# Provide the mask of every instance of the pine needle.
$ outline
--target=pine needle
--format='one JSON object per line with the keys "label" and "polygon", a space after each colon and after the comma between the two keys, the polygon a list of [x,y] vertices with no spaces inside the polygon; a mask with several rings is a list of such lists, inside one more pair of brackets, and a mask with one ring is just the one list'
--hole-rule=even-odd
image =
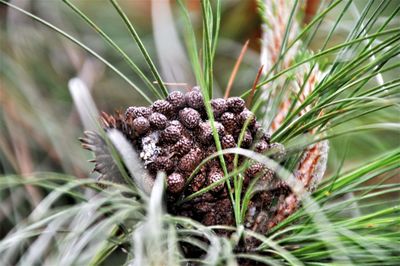
{"label": "pine needle", "polygon": [[259,69],[255,79],[252,86],[251,92],[248,98],[247,97],[247,102],[246,104],[249,109],[251,107],[253,98],[256,91],[258,82],[262,73],[264,65],[262,65]]}
{"label": "pine needle", "polygon": [[224,99],[227,99],[230,95],[231,90],[233,85],[234,80],[237,74],[241,63],[245,53],[246,53],[250,40],[247,40],[242,48],[238,58],[237,59],[233,69],[230,76],[227,86],[225,90]]}

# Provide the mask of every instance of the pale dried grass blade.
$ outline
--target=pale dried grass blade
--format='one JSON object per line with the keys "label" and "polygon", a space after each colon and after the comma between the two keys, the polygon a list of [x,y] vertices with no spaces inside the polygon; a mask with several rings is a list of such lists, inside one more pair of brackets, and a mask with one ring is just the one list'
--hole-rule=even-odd
{"label": "pale dried grass blade", "polygon": [[234,80],[236,76],[240,66],[245,53],[246,53],[249,44],[249,40],[247,40],[242,48],[242,49],[238,57],[231,74],[226,88],[225,90],[224,99],[226,99],[229,97],[233,84]]}
{"label": "pale dried grass blade", "polygon": [[[153,33],[157,52],[163,75],[163,79],[169,83],[174,83],[185,82],[192,84],[195,82],[192,74],[188,71],[190,68],[189,60],[187,59],[185,51],[181,42],[175,26],[170,4],[170,1],[158,1],[152,0],[151,5],[153,28]],[[175,88],[169,88],[170,91],[175,90],[181,90],[185,88],[178,86]]]}
{"label": "pale dried grass blade", "polygon": [[111,129],[106,133],[114,146],[119,153],[124,163],[135,183],[142,191],[149,195],[151,191],[154,184],[154,181],[149,175],[138,155],[131,145],[121,132],[115,129]]}
{"label": "pale dried grass blade", "polygon": [[88,87],[85,84],[80,78],[74,78],[69,81],[68,85],[71,96],[77,109],[82,122],[86,130],[94,130],[98,129],[98,124],[97,119],[99,115],[98,111],[89,91]]}

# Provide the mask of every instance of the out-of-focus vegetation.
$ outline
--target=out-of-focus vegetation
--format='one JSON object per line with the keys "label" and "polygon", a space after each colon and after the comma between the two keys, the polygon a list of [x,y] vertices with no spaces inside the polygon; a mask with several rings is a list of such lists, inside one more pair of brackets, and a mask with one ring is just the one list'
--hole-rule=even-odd
{"label": "out-of-focus vegetation", "polygon": [[[75,77],[81,78],[87,85],[99,110],[110,112],[134,105],[148,105],[143,97],[117,74],[77,45],[38,22],[15,10],[0,5],[0,168],[1,178],[0,239],[4,238],[20,226],[29,224],[30,219],[36,223],[32,231],[26,230],[23,235],[28,238],[32,232],[39,235],[40,229],[53,230],[48,225],[39,223],[40,219],[45,217],[39,208],[48,195],[57,192],[54,206],[77,205],[90,200],[89,192],[62,187],[69,185],[60,179],[77,178],[72,185],[79,186],[86,182],[95,187],[91,166],[87,161],[93,156],[81,148],[78,139],[82,134],[83,128],[68,88],[68,82]],[[331,139],[327,175],[328,179],[317,195],[329,194],[330,182],[365,163],[381,158],[382,165],[370,168],[374,171],[361,176],[376,196],[370,208],[381,210],[383,205],[398,206],[399,193],[398,152],[400,141],[399,129],[400,117],[398,98],[393,97],[394,105],[339,125],[335,130],[339,132],[362,126],[382,124],[382,128],[373,128],[356,133],[346,134]],[[253,1],[222,1],[221,26],[214,67],[214,96],[222,96],[226,87],[234,65],[245,41],[250,39],[250,44],[236,77],[231,95],[240,95],[251,88],[260,65],[261,18],[257,15],[257,3]],[[63,1],[44,1],[15,0],[10,2],[40,17],[70,34],[110,62],[140,88],[147,88],[145,84],[119,54],[114,51],[89,25],[82,20]],[[115,250],[113,259],[125,263],[125,251],[131,239],[145,239],[143,232],[129,228],[129,223],[134,224],[146,215],[145,208],[115,192],[108,192],[107,196],[92,206],[87,205],[88,211],[101,210],[99,217],[90,217],[90,222],[97,223],[96,219],[107,215],[108,200],[118,198],[120,204],[115,207],[117,214],[92,230],[98,234],[109,228],[119,232],[114,238],[107,239],[113,232],[107,231],[107,235],[98,237],[100,242],[122,243],[99,253],[93,252],[98,257],[86,260],[82,254],[82,261],[101,261]],[[110,2],[75,1],[74,3],[120,46],[144,74],[153,82],[152,74],[137,46],[132,40],[127,29]],[[158,67],[161,65],[160,47],[169,47],[169,40],[155,40],[150,1],[120,1],[121,6],[131,19],[147,50]],[[281,245],[286,245],[289,255],[278,249],[288,263],[294,265],[303,260],[319,264],[306,255],[308,250],[316,251],[323,242],[314,242],[307,249],[307,236],[322,237],[314,227],[290,227],[289,233],[301,231],[295,238],[276,240]],[[354,1],[355,3],[334,32],[327,46],[333,46],[344,42],[358,20],[365,1]],[[360,224],[356,217],[349,220],[336,221],[333,227],[361,228],[359,242],[368,241],[369,227],[384,230],[384,225],[395,225],[399,229],[399,219],[383,218],[377,221],[383,224]],[[340,13],[339,8],[327,15],[309,45],[310,50],[318,52]],[[201,36],[202,30],[201,7],[197,1],[188,1],[188,6],[197,36]],[[196,224],[186,230],[203,230],[212,235],[208,240],[219,242],[220,252],[228,258],[234,243],[217,238],[200,225]],[[386,81],[398,79],[400,67],[396,67],[366,82],[371,87],[378,86]],[[398,233],[389,231],[385,234],[392,236],[395,242],[387,243],[386,239],[379,239],[380,249],[371,246],[369,250],[378,250],[375,255],[372,251],[371,257],[388,255],[395,262],[394,254],[379,254],[386,244],[391,248],[399,243]],[[172,4],[172,12],[179,38],[183,40],[184,20],[176,4]],[[376,29],[398,6],[398,1],[389,1],[384,11],[373,21],[377,26],[370,29]],[[195,85],[195,76],[190,69],[185,68],[187,80],[164,80],[168,82],[186,83],[188,87]],[[173,222],[157,221],[165,227],[178,224],[184,226],[193,222],[167,216]],[[369,209],[368,204],[361,208],[351,205],[335,203],[338,207],[357,212]],[[319,61],[322,68],[328,69],[336,53],[331,53]],[[363,195],[370,189],[360,190],[354,188],[337,196]],[[400,29],[400,16],[398,12],[388,25],[393,29]],[[352,232],[340,233],[340,239],[345,243],[353,241]],[[86,215],[76,208],[70,216],[76,215],[75,226],[79,227],[78,217]],[[190,63],[185,55],[175,63],[183,66]],[[125,228],[134,235],[124,239],[120,233]],[[332,206],[323,206],[324,211],[330,214],[336,213]],[[128,217],[128,223],[118,228],[112,227]],[[398,37],[392,43],[399,46],[399,30],[390,37]],[[82,236],[70,245],[91,236],[81,231]],[[17,251],[5,251],[5,256],[12,258]],[[307,220],[307,215],[302,211],[295,217]],[[400,54],[396,53],[388,60],[399,61]],[[296,251],[296,240],[306,244]],[[52,179],[50,172],[59,174],[60,180]],[[7,241],[0,244],[0,250],[7,250]],[[58,261],[52,252],[48,263]],[[28,262],[31,257],[25,253],[22,262]],[[389,192],[380,195],[378,191],[391,188]],[[271,257],[268,263],[279,265],[281,261],[273,261]],[[185,89],[181,86],[171,85],[170,89]],[[150,91],[146,89],[147,96],[155,100]],[[370,9],[376,8],[381,2],[376,1]],[[383,156],[388,152],[392,152],[390,159]],[[276,230],[273,237],[283,234]],[[74,264],[73,259],[63,262]],[[129,251],[127,257],[135,257]],[[353,60],[349,51],[348,60]],[[44,210],[51,212],[45,204]],[[329,251],[321,248],[321,253]],[[356,243],[361,246],[369,243]],[[176,229],[162,233],[168,234]],[[173,252],[179,252],[169,246]],[[368,265],[368,256],[364,262]],[[365,201],[373,200],[367,197]]]}

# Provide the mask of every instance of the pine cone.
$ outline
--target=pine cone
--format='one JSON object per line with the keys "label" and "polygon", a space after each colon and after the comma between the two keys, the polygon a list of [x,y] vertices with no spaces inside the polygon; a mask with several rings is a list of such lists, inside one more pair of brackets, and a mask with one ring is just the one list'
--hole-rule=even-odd
{"label": "pine cone", "polygon": [[166,116],[170,116],[173,112],[173,107],[168,101],[164,100],[158,100],[153,103],[152,108],[153,112],[158,112],[165,115]]}
{"label": "pine cone", "polygon": [[213,111],[215,119],[216,118],[217,118],[223,114],[226,110],[227,109],[227,105],[225,100],[221,98],[219,98],[211,100],[211,104]]}
{"label": "pine cone", "polygon": [[178,91],[173,91],[168,95],[167,100],[174,108],[178,109],[182,108],[186,106],[186,102],[184,94]]}
{"label": "pine cone", "polygon": [[185,155],[180,159],[179,164],[178,166],[180,170],[187,172],[192,172],[201,161],[203,159],[202,152],[199,148],[194,148],[191,150]]}
{"label": "pine cone", "polygon": [[255,163],[250,166],[250,167],[246,169],[245,174],[245,176],[250,178],[259,176],[263,171],[265,168],[263,164],[259,163]]}
{"label": "pine cone", "polygon": [[149,121],[151,125],[152,126],[156,129],[163,129],[165,128],[168,121],[167,117],[164,115],[160,113],[155,112],[149,116]]}
{"label": "pine cone", "polygon": [[128,107],[128,108],[125,113],[125,118],[127,119],[131,118],[132,120],[139,117],[148,117],[150,116],[152,112],[150,108],[146,107]]}
{"label": "pine cone", "polygon": [[232,148],[236,147],[236,143],[234,137],[231,135],[225,135],[222,139],[221,141],[222,145],[223,148],[225,149]]}
{"label": "pine cone", "polygon": [[[210,171],[207,178],[207,181],[209,185],[213,184],[219,181],[224,178],[224,175],[221,169],[216,167],[215,167],[210,170]],[[213,192],[218,192],[224,187],[224,183],[222,183],[218,185],[211,190]]]}
{"label": "pine cone", "polygon": [[191,107],[197,110],[201,110],[204,106],[204,102],[203,97],[200,91],[196,89],[191,90],[193,91],[188,92],[185,96],[186,104],[190,107]]}
{"label": "pine cone", "polygon": [[199,173],[195,176],[190,184],[190,188],[192,192],[196,192],[202,188],[205,183],[206,179],[206,174],[202,172],[200,173]]}
{"label": "pine cone", "polygon": [[157,171],[163,171],[170,172],[174,170],[174,163],[171,159],[166,156],[159,156],[155,159],[154,163]]}
{"label": "pine cone", "polygon": [[[166,199],[167,208],[172,214],[187,216],[209,225],[216,224],[233,225],[233,212],[227,189],[224,182],[205,193],[182,205],[176,205],[176,201],[218,182],[225,177],[219,158],[214,158],[206,162],[199,172],[195,174],[185,190],[186,181],[192,173],[204,159],[218,151],[214,141],[211,123],[205,115],[203,96],[198,88],[194,88],[185,94],[178,92],[171,92],[165,100],[159,100],[153,103],[151,107],[129,107],[123,116],[120,112],[113,115],[102,113],[102,124],[106,130],[113,128],[120,130],[127,138],[135,150],[139,153],[145,168],[149,171],[149,175],[154,179],[160,170],[166,173],[167,190]],[[257,152],[264,152],[273,148],[276,152],[273,159],[284,159],[284,150],[282,144],[270,144],[270,136],[263,131],[252,112],[245,107],[245,103],[239,96],[226,99],[211,99],[215,129],[218,133],[222,148],[227,149],[237,147],[238,139],[244,123],[248,120],[249,122],[241,144],[242,148],[253,148]],[[271,198],[287,193],[287,185],[275,178],[275,173],[259,163],[253,163],[244,173],[243,191],[245,192],[251,180],[258,177],[258,187],[262,187],[266,184],[276,186],[275,192],[266,191],[256,194],[249,204],[255,206],[257,213],[270,205]],[[109,167],[110,171],[96,163],[96,169],[105,178],[115,174],[117,168]],[[234,170],[233,158],[235,154],[224,154],[224,159],[228,172]],[[93,150],[95,143],[85,141],[84,147]],[[246,158],[238,155],[238,166],[245,162]],[[251,226],[257,218],[253,217],[245,223]],[[101,162],[100,158],[96,158],[96,162]]]}
{"label": "pine cone", "polygon": [[137,117],[139,118],[134,119],[132,124],[135,131],[136,132],[140,135],[142,135],[148,132],[150,128],[150,123],[147,118],[141,117]]}
{"label": "pine cone", "polygon": [[269,148],[269,144],[264,140],[260,140],[255,146],[255,151],[259,153],[263,153],[267,151]]}
{"label": "pine cone", "polygon": [[179,118],[182,124],[186,127],[190,129],[193,129],[197,127],[200,122],[201,118],[199,113],[195,110],[191,108],[185,108],[179,112]]}
{"label": "pine cone", "polygon": [[193,142],[191,139],[184,137],[180,139],[179,139],[177,143],[172,147],[171,151],[175,153],[176,155],[181,156],[182,156],[188,153],[192,147],[193,146]]}
{"label": "pine cone", "polygon": [[236,114],[229,112],[225,112],[221,117],[221,122],[225,128],[229,133],[233,133],[238,127],[237,119],[238,120],[237,115]]}
{"label": "pine cone", "polygon": [[253,140],[252,135],[249,130],[246,130],[243,137],[242,143],[242,147],[249,148],[252,143]]}
{"label": "pine cone", "polygon": [[246,108],[240,113],[240,122],[243,126],[247,121],[249,127],[255,126],[254,125],[256,121],[255,118],[255,116],[251,111]]}
{"label": "pine cone", "polygon": [[172,124],[167,127],[166,127],[162,133],[162,140],[167,143],[176,143],[179,139],[181,136],[182,132],[182,128],[180,125],[176,125]]}
{"label": "pine cone", "polygon": [[202,122],[199,124],[198,133],[198,138],[202,144],[207,145],[208,145],[211,143],[212,139],[212,130],[211,126],[209,122]]}
{"label": "pine cone", "polygon": [[232,97],[227,100],[227,105],[229,110],[234,113],[241,113],[245,106],[245,101],[239,97]]}
{"label": "pine cone", "polygon": [[173,173],[167,177],[167,188],[169,192],[173,193],[177,193],[182,191],[184,187],[185,183],[185,179],[184,178],[181,174],[177,173]]}

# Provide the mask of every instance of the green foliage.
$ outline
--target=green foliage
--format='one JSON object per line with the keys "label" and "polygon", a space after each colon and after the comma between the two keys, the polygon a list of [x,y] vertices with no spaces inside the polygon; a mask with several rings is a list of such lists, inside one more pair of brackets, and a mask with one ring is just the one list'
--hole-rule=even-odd
{"label": "green foliage", "polygon": [[[244,228],[243,222],[252,189],[242,195],[242,174],[251,160],[259,161],[274,168],[279,168],[283,178],[290,178],[292,167],[288,164],[285,169],[262,155],[241,149],[223,150],[214,123],[210,99],[218,95],[218,78],[215,74],[222,39],[220,29],[224,13],[224,2],[201,1],[201,35],[197,32],[191,14],[182,1],[178,0],[179,11],[176,20],[183,25],[183,37],[196,79],[204,95],[206,110],[212,124],[217,153],[203,161],[194,171],[187,182],[191,180],[204,163],[218,156],[224,169],[225,178],[181,200],[180,204],[205,193],[224,181],[230,189],[232,178],[233,186],[229,191],[235,215],[236,227],[219,226],[207,227],[187,218],[170,216],[163,208],[162,199],[163,183],[160,175],[149,198],[131,182],[131,186],[109,183],[107,188],[100,187],[92,178],[78,179],[69,169],[77,168],[86,154],[75,152],[70,146],[74,139],[65,140],[67,145],[60,144],[50,129],[63,126],[63,122],[47,119],[46,112],[52,112],[51,107],[34,115],[35,100],[42,102],[40,96],[23,87],[31,82],[17,79],[23,72],[18,66],[19,60],[13,61],[10,50],[1,49],[2,64],[1,71],[7,94],[12,96],[22,113],[29,116],[33,128],[41,128],[43,137],[52,139],[63,169],[54,167],[51,172],[35,172],[29,175],[15,174],[20,163],[6,143],[15,133],[7,115],[2,115],[0,127],[7,129],[0,136],[0,161],[4,174],[0,176],[1,217],[0,265],[42,264],[47,265],[109,265],[117,263],[123,265],[175,265],[188,263],[218,265],[234,265],[245,260],[256,261],[268,265],[400,265],[400,228],[399,201],[395,198],[400,192],[399,183],[391,181],[398,175],[400,152],[398,147],[400,78],[398,78],[400,49],[399,6],[392,8],[391,1],[368,1],[356,18],[350,21],[349,17],[359,1],[332,1],[322,6],[311,22],[306,25],[292,41],[289,37],[290,26],[296,18],[293,14],[300,3],[295,1],[282,42],[278,60],[258,84],[252,110],[267,121],[276,113],[285,92],[289,91],[297,73],[306,67],[298,94],[292,94],[290,110],[282,124],[272,136],[273,140],[285,143],[295,165],[301,151],[312,143],[328,138],[331,142],[330,168],[319,188],[311,195],[305,195],[300,209],[263,236]],[[151,51],[128,18],[127,12],[114,0],[109,1],[126,26],[144,61],[144,66],[136,59],[85,11],[68,0],[62,0],[67,8],[75,13],[107,43],[137,76],[155,98],[162,98],[168,93],[151,55]],[[3,5],[21,13],[66,38],[103,63],[131,86],[142,98],[151,103],[152,98],[125,73],[122,66],[114,63],[66,31],[30,12],[5,1],[0,0]],[[323,72],[323,78],[303,101],[299,99],[313,71],[318,66]],[[249,161],[228,173],[223,156],[227,152],[248,157]],[[194,259],[185,257],[181,249],[182,242],[204,251],[204,257]],[[302,47],[291,66],[282,69],[282,62],[289,50],[300,42]],[[252,236],[261,242],[255,250],[248,251],[236,249],[242,240]],[[265,90],[275,91],[280,80],[281,91],[276,92],[275,98],[265,96]],[[233,234],[228,238],[215,234],[221,228]],[[122,168],[124,156],[115,152],[115,158]],[[316,42],[320,45],[312,53],[306,49]],[[31,196],[38,192],[41,196],[37,203]],[[81,129],[75,126],[73,136],[79,136]],[[258,1],[260,13],[266,8],[262,2]],[[44,74],[49,83],[56,83],[51,76]],[[338,31],[348,37],[338,41]],[[150,74],[158,82],[156,87],[149,78]],[[241,91],[244,99],[252,90]],[[273,106],[265,113],[264,106]],[[324,35],[316,40],[323,29]],[[240,138],[244,137],[245,125]],[[262,20],[268,24],[268,17]]]}

